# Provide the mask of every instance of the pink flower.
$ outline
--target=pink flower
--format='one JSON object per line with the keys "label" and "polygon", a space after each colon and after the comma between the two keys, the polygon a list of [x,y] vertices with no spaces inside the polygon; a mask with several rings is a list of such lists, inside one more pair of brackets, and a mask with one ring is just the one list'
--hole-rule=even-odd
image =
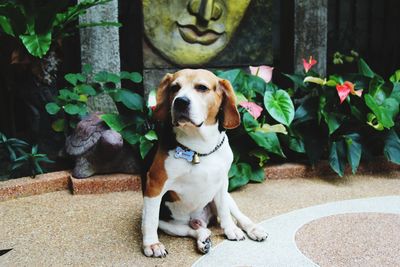
{"label": "pink flower", "polygon": [[239,105],[248,110],[247,111],[256,119],[260,116],[263,109],[263,108],[256,104],[257,103],[251,102],[243,102],[239,103]]}
{"label": "pink flower", "polygon": [[305,70],[306,74],[317,62],[311,55],[309,59],[307,62],[304,58],[303,61],[303,66]]}
{"label": "pink flower", "polygon": [[257,76],[261,78],[267,83],[268,83],[271,81],[274,68],[269,66],[263,65],[258,67],[250,66],[249,67],[251,74]]}
{"label": "pink flower", "polygon": [[336,87],[340,101],[340,103],[344,103],[342,102],[347,98],[350,93],[353,95],[358,95],[356,96],[361,97],[363,91],[362,89],[360,90],[355,91],[354,89],[355,85],[352,83],[348,81],[347,81],[342,84],[343,85],[337,84]]}

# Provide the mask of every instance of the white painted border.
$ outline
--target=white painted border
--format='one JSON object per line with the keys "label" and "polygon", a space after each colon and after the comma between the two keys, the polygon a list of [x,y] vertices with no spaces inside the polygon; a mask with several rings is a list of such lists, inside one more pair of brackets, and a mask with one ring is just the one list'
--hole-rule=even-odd
{"label": "white painted border", "polygon": [[259,243],[247,239],[239,242],[229,241],[223,241],[211,250],[209,254],[203,256],[192,265],[196,267],[225,266],[250,266],[254,267],[261,266],[318,266],[300,252],[295,243],[295,235],[299,228],[312,221],[324,217],[339,214],[369,212],[391,213],[400,214],[400,196],[387,196],[381,197],[348,200],[324,204],[305,208],[277,216],[262,222],[259,224],[266,229],[269,234],[267,241]]}

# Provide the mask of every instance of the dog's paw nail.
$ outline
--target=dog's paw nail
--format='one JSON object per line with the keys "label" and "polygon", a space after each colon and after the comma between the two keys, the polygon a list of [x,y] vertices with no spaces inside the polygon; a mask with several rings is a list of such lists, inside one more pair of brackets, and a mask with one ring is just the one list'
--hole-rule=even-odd
{"label": "dog's paw nail", "polygon": [[148,257],[152,257],[165,258],[168,253],[163,244],[159,243],[155,243],[157,244],[154,244],[147,246],[144,247],[144,254]]}
{"label": "dog's paw nail", "polygon": [[235,241],[241,241],[245,239],[245,236],[242,230],[237,227],[236,228],[230,229],[225,230],[225,235],[227,236],[228,240]]}
{"label": "dog's paw nail", "polygon": [[207,240],[202,241],[198,241],[198,247],[199,251],[203,253],[203,254],[207,254],[209,252],[212,245],[212,242],[210,238],[205,239]]}
{"label": "dog's paw nail", "polygon": [[268,238],[268,234],[266,233],[264,229],[258,226],[254,227],[254,228],[247,232],[248,236],[253,240],[261,242],[267,239]]}

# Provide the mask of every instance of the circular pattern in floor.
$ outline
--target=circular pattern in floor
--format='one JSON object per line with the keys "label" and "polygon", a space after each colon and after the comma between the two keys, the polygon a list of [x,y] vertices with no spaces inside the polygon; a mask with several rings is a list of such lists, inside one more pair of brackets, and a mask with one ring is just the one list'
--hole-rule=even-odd
{"label": "circular pattern in floor", "polygon": [[[224,241],[211,250],[208,254],[200,258],[193,266],[199,267],[218,266],[292,266],[300,267],[322,266],[400,266],[394,259],[400,255],[399,248],[400,239],[398,231],[400,224],[400,196],[387,196],[370,198],[348,200],[328,203],[297,210],[264,221],[259,225],[266,229],[269,234],[267,241],[263,242],[256,242],[249,240],[238,242]],[[336,247],[342,251],[337,255],[332,254]],[[371,256],[370,261],[363,259]],[[345,261],[351,258],[352,262]],[[296,243],[296,233],[298,238]]]}
{"label": "circular pattern in floor", "polygon": [[324,217],[313,221],[305,225],[298,230],[296,234],[296,243],[300,251],[307,257],[317,264],[321,266],[400,266],[400,215],[396,214],[374,213],[355,213],[351,214],[342,214]]}

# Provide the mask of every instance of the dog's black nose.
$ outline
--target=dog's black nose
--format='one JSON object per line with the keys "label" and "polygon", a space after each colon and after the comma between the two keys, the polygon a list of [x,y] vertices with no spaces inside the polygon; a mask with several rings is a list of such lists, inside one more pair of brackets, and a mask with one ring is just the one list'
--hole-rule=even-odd
{"label": "dog's black nose", "polygon": [[175,99],[174,104],[174,109],[178,111],[185,111],[188,107],[190,103],[190,99],[184,96],[183,97],[179,97]]}

